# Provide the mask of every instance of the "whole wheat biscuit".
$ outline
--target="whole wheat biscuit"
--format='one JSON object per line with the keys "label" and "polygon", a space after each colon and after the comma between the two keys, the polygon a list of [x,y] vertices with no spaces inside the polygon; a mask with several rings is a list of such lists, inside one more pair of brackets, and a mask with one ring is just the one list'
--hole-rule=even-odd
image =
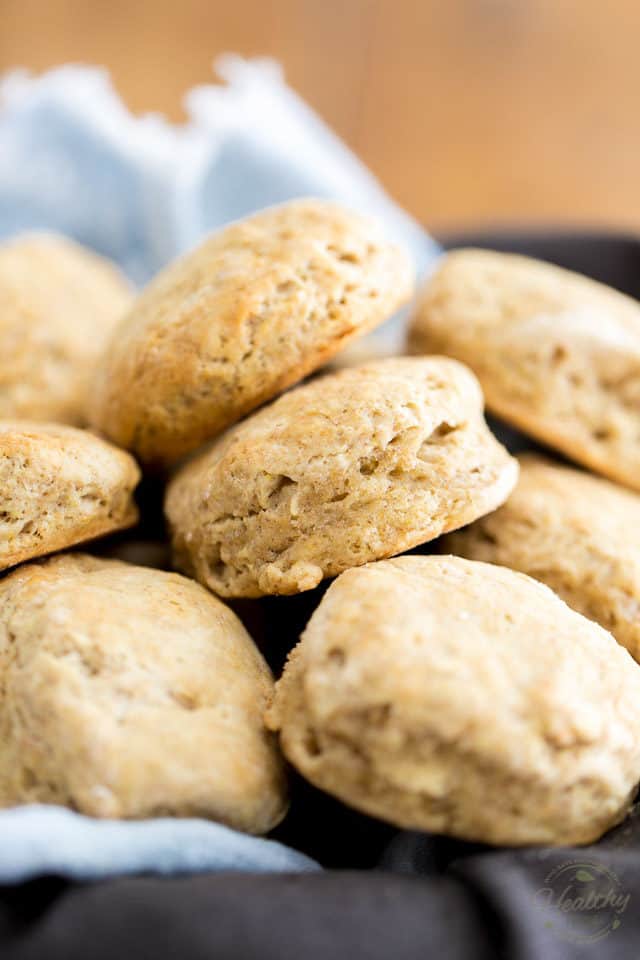
{"label": "whole wheat biscuit", "polygon": [[136,453],[144,462],[167,463],[180,458],[323,364],[353,338],[380,324],[412,295],[413,274],[408,255],[386,241],[374,224],[332,203],[305,199],[268,209],[219,231],[185,257],[166,268],[142,294],[113,337],[93,404],[92,423],[116,442]]}
{"label": "whole wheat biscuit", "polygon": [[315,587],[321,580],[356,565],[401,552],[472,521],[505,501],[517,479],[517,464],[489,432],[482,415],[482,395],[475,377],[464,366],[445,358],[404,358],[391,359],[325,376],[288,393],[241,424],[178,472],[168,487],[166,511],[172,532],[176,565],[223,596],[252,596],[295,593]]}
{"label": "whole wheat biscuit", "polygon": [[88,389],[93,381],[95,365],[115,326],[132,302],[132,293],[126,281],[111,263],[63,237],[53,234],[29,234],[0,245],[0,418],[22,418],[78,424],[85,420]]}
{"label": "whole wheat biscuit", "polygon": [[640,490],[640,305],[630,298],[582,276],[525,257],[477,250],[460,250],[447,255],[425,287],[410,327],[409,344],[412,353],[444,352],[468,364],[480,379],[489,409],[536,438],[600,473]]}
{"label": "whole wheat biscuit", "polygon": [[132,456],[89,432],[62,425],[23,421],[0,420],[0,570],[29,559],[66,548],[77,543],[135,525],[138,515],[133,499],[133,492],[140,478],[140,472]]}
{"label": "whole wheat biscuit", "polygon": [[265,833],[281,819],[287,806],[282,762],[273,736],[265,730],[262,714],[274,687],[269,669],[235,614],[200,586],[179,575],[86,556],[69,554],[21,567],[0,582],[0,806],[34,802],[62,804],[96,817],[133,818],[166,815],[207,817],[251,833]]}
{"label": "whole wheat biscuit", "polygon": [[511,567],[547,584],[572,607],[609,630],[636,659],[640,659],[640,497],[605,480],[556,464],[534,455],[520,457],[520,480],[504,507],[443,540],[443,550],[461,556]]}
{"label": "whole wheat biscuit", "polygon": [[451,557],[413,556],[375,563],[343,573],[328,589],[285,668],[266,722],[280,734],[284,754],[309,781],[356,808],[400,826],[496,844],[578,844],[593,841],[627,813],[640,772],[640,669],[609,633],[564,605],[546,586],[506,568]]}

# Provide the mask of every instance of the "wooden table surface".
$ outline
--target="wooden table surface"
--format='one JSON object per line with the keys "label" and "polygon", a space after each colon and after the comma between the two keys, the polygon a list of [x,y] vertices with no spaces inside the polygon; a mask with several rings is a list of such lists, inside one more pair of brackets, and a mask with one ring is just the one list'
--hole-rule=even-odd
{"label": "wooden table surface", "polygon": [[178,120],[183,90],[210,79],[212,59],[221,52],[274,56],[283,62],[289,80],[365,160],[398,200],[426,223],[437,227],[506,220],[550,220],[640,227],[640,53],[640,0],[410,0],[0,0],[0,70],[20,65],[38,71],[64,61],[103,63],[111,70],[118,90],[134,111],[162,110]]}

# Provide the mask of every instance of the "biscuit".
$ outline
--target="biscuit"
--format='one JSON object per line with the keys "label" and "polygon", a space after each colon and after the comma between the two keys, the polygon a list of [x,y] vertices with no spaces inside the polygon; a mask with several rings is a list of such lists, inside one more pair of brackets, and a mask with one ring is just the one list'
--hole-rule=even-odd
{"label": "biscuit", "polygon": [[635,489],[640,489],[640,305],[626,296],[589,279],[545,263],[518,256],[477,250],[460,250],[446,256],[425,287],[410,326],[409,347],[412,353],[444,352],[468,364],[479,377],[490,410],[542,442],[582,464]]}
{"label": "biscuit", "polygon": [[79,424],[86,418],[87,388],[92,384],[95,365],[115,326],[132,302],[132,293],[128,284],[111,263],[63,237],[53,234],[27,234],[0,246],[0,419],[21,418]]}
{"label": "biscuit", "polygon": [[607,481],[576,470],[555,464],[535,455],[520,457],[520,480],[504,507],[443,540],[443,551],[472,559],[490,562],[513,568],[547,584],[570,606],[605,627],[636,659],[640,661],[640,497]]}
{"label": "biscuit", "polygon": [[222,596],[253,596],[295,593],[313,588],[324,579],[353,566],[402,552],[469,522],[502,504],[516,483],[517,463],[489,432],[482,415],[482,395],[475,377],[464,366],[445,358],[404,358],[391,359],[331,374],[291,391],[238,426],[176,473],[168,488],[166,511],[172,533],[176,565]]}
{"label": "biscuit", "polygon": [[169,815],[206,817],[254,834],[266,832],[280,820],[286,809],[285,779],[275,737],[266,731],[262,715],[274,685],[268,667],[234,613],[196,583],[178,575],[80,554],[69,554],[21,567],[0,582],[0,806],[35,802],[59,804],[99,818],[139,818]]}
{"label": "biscuit", "polygon": [[105,360],[91,415],[93,425],[148,464],[167,464],[190,452],[327,361],[348,342],[383,321],[412,296],[413,272],[408,255],[386,241],[374,224],[332,203],[316,200],[300,200],[268,209],[215,233],[191,253],[167,267],[142,294],[115,334]]}
{"label": "biscuit", "polygon": [[266,723],[280,734],[284,754],[309,781],[353,807],[402,827],[440,833],[491,844],[579,844],[591,842],[626,815],[640,774],[640,668],[606,630],[572,610],[543,584],[506,568],[452,557],[412,556],[375,563],[345,572],[330,586],[287,663]]}
{"label": "biscuit", "polygon": [[133,492],[140,478],[140,471],[132,457],[91,433],[67,426],[34,422],[0,420],[0,570],[32,558],[63,549],[86,540],[132,526],[137,522],[138,514],[133,498]]}

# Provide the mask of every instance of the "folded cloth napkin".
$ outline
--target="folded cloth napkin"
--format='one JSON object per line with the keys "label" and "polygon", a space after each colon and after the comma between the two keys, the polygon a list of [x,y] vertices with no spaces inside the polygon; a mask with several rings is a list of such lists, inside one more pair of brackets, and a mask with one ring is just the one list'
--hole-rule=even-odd
{"label": "folded cloth napkin", "polygon": [[[117,261],[135,283],[144,283],[171,258],[195,244],[208,231],[254,210],[298,196],[319,196],[335,199],[384,221],[389,234],[413,250],[418,268],[423,270],[439,250],[424,230],[393,203],[363,165],[285,84],[278,65],[268,61],[247,62],[229,55],[216,67],[227,85],[198,87],[186,95],[187,124],[175,127],[157,115],[134,119],[117,97],[104,70],[66,65],[37,78],[15,71],[0,81],[0,239],[32,228],[61,231]],[[246,836],[205,821],[156,820],[143,823],[96,822],[56,808],[37,807],[0,813],[0,882],[8,883],[50,872],[80,878],[146,871],[168,873],[222,869],[309,870],[314,862],[280,845]],[[399,328],[392,325],[382,336],[389,347]]]}
{"label": "folded cloth napkin", "polygon": [[110,876],[136,873],[161,874],[202,873],[214,870],[264,872],[307,872],[320,869],[314,860],[275,841],[248,836],[222,825],[201,820],[161,818],[145,821],[114,821],[93,819],[60,807],[43,805],[30,805],[0,812],[0,885],[20,883],[42,875],[55,875],[77,880],[95,880]]}
{"label": "folded cloth napkin", "polygon": [[[269,60],[247,61],[231,54],[217,60],[216,71],[227,83],[194,88],[184,98],[188,123],[175,127],[159,116],[133,117],[115,94],[105,70],[66,65],[35,79],[17,70],[0,81],[0,239],[23,230],[42,228],[58,230],[117,261],[134,282],[144,284],[168,261],[188,249],[211,230],[263,207],[301,196],[327,197],[380,219],[390,236],[413,251],[418,272],[423,274],[440,250],[423,228],[392,201],[364,165],[284,82],[279,65]],[[373,352],[393,353],[402,341],[402,322],[395,320],[370,335]]]}
{"label": "folded cloth napkin", "polygon": [[22,230],[42,227],[63,231],[119,262],[134,281],[145,283],[160,267],[212,229],[263,207],[299,196],[320,196],[337,200],[383,220],[390,235],[411,248],[421,269],[432,259],[438,248],[425,231],[388,198],[374,177],[294,92],[285,85],[279,66],[270,60],[246,61],[231,55],[221,58],[215,66],[227,85],[206,85],[191,90],[184,99],[189,122],[175,127],[156,115],[135,119],[118,99],[104,70],[66,65],[37,78],[15,71],[0,82],[0,238]]}

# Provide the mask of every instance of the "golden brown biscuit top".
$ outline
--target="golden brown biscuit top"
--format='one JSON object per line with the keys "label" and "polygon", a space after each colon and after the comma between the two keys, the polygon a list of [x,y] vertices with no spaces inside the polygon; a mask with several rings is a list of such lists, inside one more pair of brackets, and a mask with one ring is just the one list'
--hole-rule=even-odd
{"label": "golden brown biscuit top", "polygon": [[[271,672],[236,615],[223,603],[194,582],[176,574],[78,553],[27,564],[0,580],[0,658],[12,656],[11,638],[18,635],[20,642],[15,654],[23,664],[46,655],[63,659],[67,650],[74,659],[86,654],[85,668],[97,697],[139,692],[130,705],[132,710],[150,705],[150,696],[159,704],[184,709],[209,708],[220,711],[224,730],[224,703],[232,699],[237,712],[228,716],[228,725],[251,718],[256,730],[262,726],[260,712],[271,689]],[[201,670],[193,673],[197,661]]]}
{"label": "golden brown biscuit top", "polygon": [[89,304],[97,310],[117,315],[119,307],[122,313],[131,305],[133,290],[123,274],[113,263],[63,235],[46,232],[24,233],[0,245],[0,324],[7,325],[11,322],[14,309],[16,314],[23,308],[22,319],[28,322],[46,316],[52,324],[64,326],[72,333],[77,320],[78,304],[84,309]]}
{"label": "golden brown biscuit top", "polygon": [[[125,484],[135,486],[141,477],[141,472],[134,458],[128,453],[90,431],[61,424],[35,421],[0,419],[0,458],[4,458],[9,468],[13,457],[22,457],[21,466],[28,470],[29,464],[23,457],[33,456],[37,462],[39,472],[49,460],[50,472],[49,480],[53,486],[60,477],[56,469],[63,470],[77,461],[94,471],[96,481],[113,481],[117,470],[121,470]],[[100,469],[105,472],[101,478]]]}
{"label": "golden brown biscuit top", "polygon": [[516,769],[525,760],[543,776],[552,753],[573,746],[600,744],[613,753],[619,750],[633,752],[639,722],[640,669],[607,631],[573,611],[547,587],[522,574],[494,565],[452,557],[410,557],[387,560],[346,571],[332,584],[310,622],[292,658],[290,679],[286,671],[278,686],[269,724],[280,727],[289,691],[304,683],[304,702],[314,725],[338,723],[340,712],[390,704],[399,738],[405,722],[407,737],[421,717],[425,728],[446,742],[464,742],[465,749],[499,761],[509,743],[517,743],[522,756],[502,759]]}
{"label": "golden brown biscuit top", "polygon": [[[180,644],[191,650],[198,649],[210,658],[212,667],[216,659],[239,671],[234,677],[238,690],[245,690],[248,707],[255,696],[255,676],[270,680],[270,671],[236,615],[226,605],[193,581],[178,574],[73,552],[23,566],[0,580],[0,639],[10,643],[10,636],[2,631],[15,615],[19,618],[22,654],[31,646],[60,651],[69,630],[80,641],[81,636],[101,650],[106,666],[111,662],[112,672],[124,672],[136,665],[129,655],[135,653],[139,665],[141,657],[155,667],[157,680],[164,673],[165,679],[179,687],[180,677]],[[210,674],[199,676],[202,698],[215,704],[215,687],[223,679],[213,668]],[[158,686],[158,697],[170,697],[171,690]]]}
{"label": "golden brown biscuit top", "polygon": [[474,250],[459,250],[446,256],[425,286],[410,325],[409,344],[411,352],[444,352],[469,364],[480,379],[489,408],[510,423],[579,462],[633,488],[640,488],[640,458],[638,442],[638,412],[640,408],[640,303],[594,281],[549,264],[514,255]]}
{"label": "golden brown biscuit top", "polygon": [[84,422],[87,389],[93,378],[94,366],[112,331],[132,302],[132,290],[125,279],[111,263],[68,239],[55,234],[25,234],[0,246],[0,416],[33,418],[74,423]]}
{"label": "golden brown biscuit top", "polygon": [[547,584],[572,607],[611,631],[615,638],[638,659],[640,652],[640,496],[602,479],[533,454],[520,456],[520,480],[506,503],[496,511],[446,538],[442,543],[442,551],[502,565],[520,570]]}
{"label": "golden brown biscuit top", "polygon": [[[543,334],[550,317],[563,312],[563,324],[570,324],[560,332],[602,339],[605,344],[634,345],[638,350],[640,334],[640,305],[630,297],[592,279],[549,263],[524,256],[477,249],[459,249],[445,255],[426,284],[418,303],[416,323],[419,330],[421,313],[429,326],[446,322],[450,325],[446,332],[453,342],[475,334],[489,333],[492,329],[519,323],[535,317]],[[602,324],[602,313],[611,318],[609,327]]]}
{"label": "golden brown biscuit top", "polygon": [[115,334],[94,406],[93,421],[124,446],[136,450],[144,460],[171,460],[191,450],[326,361],[350,338],[375,326],[406,301],[412,293],[413,272],[409,257],[384,239],[376,225],[332,203],[315,200],[300,200],[267,210],[229,226],[205,240],[198,248],[165,269],[145,290]]}
{"label": "golden brown biscuit top", "polygon": [[618,544],[625,540],[638,549],[640,558],[640,496],[615,484],[581,470],[562,465],[537,454],[528,453],[518,456],[521,468],[519,481],[506,503],[501,509],[501,514],[533,514],[539,517],[548,516],[568,529],[573,527],[583,533],[595,536],[602,535],[610,541],[614,536]]}
{"label": "golden brown biscuit top", "polygon": [[281,760],[262,718],[273,688],[270,670],[235,613],[191,580],[175,574],[79,554],[70,554],[20,567],[0,581],[0,683],[6,693],[0,705],[0,806],[29,801],[63,803],[99,817],[145,817],[166,814],[209,817],[250,832],[267,832],[286,811],[286,785]]}
{"label": "golden brown biscuit top", "polygon": [[181,479],[202,469],[222,469],[231,480],[237,468],[245,476],[263,470],[267,481],[271,458],[291,479],[308,478],[324,474],[328,465],[338,473],[360,466],[363,476],[367,472],[366,456],[386,447],[395,435],[419,423],[424,433],[464,426],[468,418],[480,416],[483,403],[480,387],[472,372],[455,360],[442,357],[398,357],[340,371],[312,381],[287,393],[237,426],[183,468],[177,476]]}
{"label": "golden brown biscuit top", "polygon": [[490,433],[482,416],[482,395],[474,375],[457,362],[443,357],[389,359],[320,378],[292,391],[250,417],[177,472],[167,491],[166,510],[172,531],[175,563],[224,596],[250,596],[303,591],[351,566],[402,552],[482,515],[505,501],[517,478],[517,464]]}

